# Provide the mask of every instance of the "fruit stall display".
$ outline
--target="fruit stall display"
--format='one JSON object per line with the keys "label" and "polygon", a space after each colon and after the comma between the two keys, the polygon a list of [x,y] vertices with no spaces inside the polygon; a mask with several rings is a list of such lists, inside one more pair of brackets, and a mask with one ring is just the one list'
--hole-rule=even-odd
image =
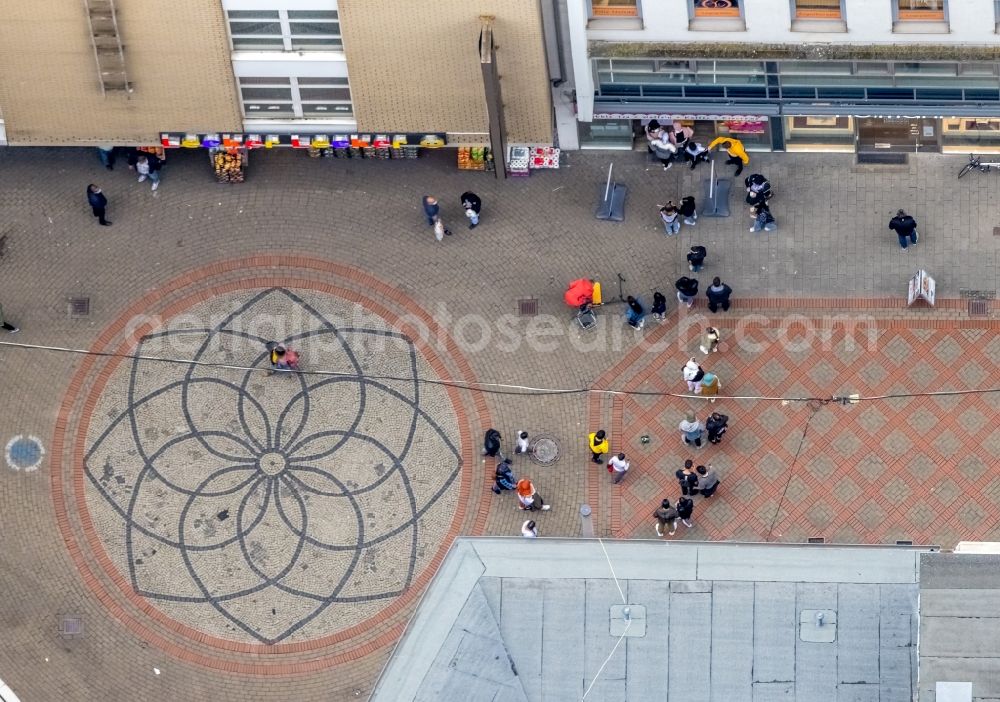
{"label": "fruit stall display", "polygon": [[213,167],[216,179],[219,183],[237,183],[244,182],[246,173],[247,161],[247,149],[240,147],[223,147],[208,150]]}

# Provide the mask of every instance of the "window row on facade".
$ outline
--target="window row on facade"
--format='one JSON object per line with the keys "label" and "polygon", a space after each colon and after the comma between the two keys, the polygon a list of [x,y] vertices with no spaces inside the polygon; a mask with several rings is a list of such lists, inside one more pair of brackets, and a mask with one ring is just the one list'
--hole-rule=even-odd
{"label": "window row on facade", "polygon": [[[916,21],[947,22],[948,0],[868,0],[872,2],[890,2],[894,21]],[[796,20],[846,21],[845,0],[788,0],[792,18]],[[758,0],[688,0],[688,13],[691,19],[731,19],[741,17],[746,5],[752,4]],[[589,0],[591,18],[614,17],[641,17],[643,0]],[[1000,9],[1000,1],[994,4]]]}

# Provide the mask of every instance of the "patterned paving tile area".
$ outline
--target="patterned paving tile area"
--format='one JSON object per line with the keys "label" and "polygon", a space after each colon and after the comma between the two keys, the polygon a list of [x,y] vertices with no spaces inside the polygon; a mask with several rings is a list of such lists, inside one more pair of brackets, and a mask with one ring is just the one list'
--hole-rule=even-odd
{"label": "patterned paving tile area", "polygon": [[[891,543],[899,539],[951,547],[960,540],[1000,540],[1000,395],[987,393],[875,399],[853,404],[825,401],[791,402],[721,397],[711,406],[705,399],[635,394],[615,398],[611,426],[620,438],[617,446],[631,455],[633,470],[622,485],[602,487],[610,499],[610,533],[623,537],[655,538],[651,513],[664,496],[674,500],[680,493],[674,473],[689,456],[698,464],[714,464],[723,482],[713,498],[696,497],[693,529],[681,527],[675,538],[798,542],[821,536],[828,542]],[[868,320],[862,325],[829,324],[819,319],[792,322],[771,317],[752,326],[737,323],[719,327],[728,343],[701,364],[720,377],[723,395],[736,397],[827,398],[855,393],[865,397],[997,387],[1000,376],[1000,339],[994,322]],[[695,344],[682,342],[669,354],[644,353],[628,368],[616,369],[629,391],[686,393],[680,370],[685,353],[705,359]],[[692,450],[684,446],[677,425],[689,408],[703,421],[713,409],[730,416],[730,427],[721,444]]]}

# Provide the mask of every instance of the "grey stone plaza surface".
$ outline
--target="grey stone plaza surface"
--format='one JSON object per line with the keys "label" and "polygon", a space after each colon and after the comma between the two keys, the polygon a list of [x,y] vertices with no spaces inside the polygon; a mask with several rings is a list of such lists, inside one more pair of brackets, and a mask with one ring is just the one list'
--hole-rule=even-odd
{"label": "grey stone plaza surface", "polygon": [[[686,702],[779,701],[909,702],[916,687],[918,560],[926,550],[895,547],[831,547],[708,543],[617,542],[481,538],[458,540],[440,569],[375,688],[372,699],[378,702],[459,699],[470,701],[682,700]],[[643,636],[613,636],[615,607],[626,604],[643,616]],[[815,612],[825,613],[824,624],[816,625]]]}
{"label": "grey stone plaza surface", "polygon": [[[194,270],[219,266],[193,293],[205,295],[179,311],[213,317],[270,288],[222,265],[231,260],[292,254],[343,265],[385,283],[447,328],[477,382],[586,389],[634,348],[638,338],[621,323],[620,307],[608,307],[595,334],[583,339],[561,297],[568,280],[596,276],[617,297],[616,274],[624,276],[624,292],[648,296],[688,272],[683,253],[695,242],[710,249],[701,289],[716,274],[733,287],[736,304],[720,326],[741,316],[740,298],[780,298],[790,311],[798,298],[902,298],[915,268],[926,268],[937,280],[939,297],[957,297],[963,289],[997,290],[1000,211],[995,173],[954,178],[965,157],[919,154],[904,167],[858,166],[851,155],[753,154],[751,167],[772,179],[779,231],[751,236],[745,210],[734,198],[732,218],[701,222],[668,239],[658,221],[657,204],[700,191],[707,169],[663,171],[640,153],[565,153],[561,169],[505,181],[455,169],[454,151],[398,162],[315,160],[295,151],[253,153],[245,184],[216,185],[204,152],[171,151],[156,193],[121,165],[108,173],[91,149],[0,149],[0,304],[21,332],[0,342],[87,349],[136,304]],[[209,448],[181,445],[205,430],[256,435],[261,423],[233,424],[234,408],[260,404],[312,431],[281,377],[247,383],[238,371],[211,374],[218,389],[153,413],[132,402],[127,367],[107,365],[104,391],[91,393],[100,369],[73,383],[93,357],[5,345],[0,350],[4,401],[0,407],[0,446],[16,437],[37,437],[40,460],[29,469],[4,468],[0,491],[0,568],[5,597],[0,598],[0,677],[26,702],[57,700],[349,700],[366,698],[413,603],[371,627],[361,620],[413,573],[431,571],[447,525],[461,520],[462,533],[516,534],[524,517],[508,496],[483,495],[491,467],[476,456],[457,472],[468,495],[449,482],[458,464],[447,442],[477,450],[487,420],[510,437],[516,427],[556,437],[561,459],[547,467],[516,456],[515,471],[532,479],[553,509],[537,516],[542,537],[579,534],[578,505],[589,500],[586,434],[611,414],[578,395],[481,395],[479,413],[468,390],[447,403],[441,392],[425,388],[420,402],[398,404],[406,383],[392,380],[398,393],[369,392],[373,410],[355,429],[400,440],[401,421],[417,403],[442,431],[418,420],[413,500],[377,491],[355,516],[325,507],[337,498],[313,491],[309,510],[295,499],[307,492],[281,452],[248,444],[256,476],[230,510],[186,502],[160,484],[127,505],[112,493],[138,475],[123,472],[124,457],[177,440],[179,451],[145,474],[170,478],[183,489],[226,468],[205,462]],[[723,619],[742,617],[774,645],[821,671],[814,684],[861,695],[876,684],[883,698],[914,683],[901,651],[908,629],[901,625],[877,640],[837,603],[861,600],[858,611],[912,613],[913,576],[880,564],[869,580],[840,576],[814,582],[816,565],[771,563],[783,550],[768,550],[768,561],[702,560],[709,547],[639,543],[634,552],[669,556],[651,576],[643,557],[629,566],[628,544],[607,546],[629,600],[645,607],[645,637],[625,640],[587,699],[616,699],[636,672],[656,670],[665,691],[697,698],[706,669],[718,696],[727,684],[749,684],[760,702],[805,690],[813,682],[788,675],[786,657],[761,658],[762,676],[708,658],[706,642],[745,652],[746,637],[726,635]],[[574,545],[502,541],[494,572],[475,576],[481,604],[462,615],[486,640],[481,666],[514,694],[526,674],[534,678],[521,695],[582,693],[611,649],[610,607],[622,604],[598,549],[576,583],[563,579],[558,562],[534,564],[530,554]],[[307,300],[327,318],[354,296],[395,306],[376,285],[332,281],[329,272],[288,267],[273,274],[347,289]],[[466,314],[493,324],[507,317],[521,343],[546,330],[535,321],[557,320],[563,332],[547,350],[501,348],[502,337],[478,346],[476,324],[458,325]],[[366,375],[461,376],[451,355],[439,366],[401,351],[361,360]],[[594,221],[595,190],[611,161],[629,190],[624,224]],[[354,418],[355,389],[335,397],[312,385],[308,392],[323,401],[310,420],[339,428]],[[800,642],[800,610],[836,610],[839,639],[832,644]],[[847,650],[838,655],[848,676],[815,652],[860,635],[859,650],[878,653],[897,677],[887,681]],[[139,398],[178,382],[196,388],[209,375],[201,370],[184,379],[140,362]],[[912,212],[922,227],[919,247],[903,254],[886,224],[900,206]],[[455,235],[438,244],[421,216],[420,197],[436,193]],[[304,603],[331,578],[344,577],[351,598],[320,612]],[[309,540],[357,555],[354,568],[334,563],[287,546]],[[465,228],[458,195],[471,188],[485,200],[482,224],[472,232]],[[87,183],[105,188],[113,227],[99,227],[86,204]],[[63,534],[84,535],[109,556],[102,570],[69,546]],[[735,461],[715,504],[752,497]],[[357,610],[356,638],[320,649],[344,658],[326,665],[309,645],[341,635]],[[261,349],[223,344],[215,361],[262,364]],[[550,597],[562,610],[560,626],[580,635],[565,644],[562,629],[533,626]],[[346,443],[347,465],[379,466],[372,444]],[[356,547],[360,524],[378,540],[391,519],[406,537]],[[186,551],[129,547],[153,534],[173,544],[182,527]],[[56,456],[54,437],[66,428],[84,437],[78,457],[68,445]],[[345,468],[319,455],[315,489]],[[240,504],[250,520],[261,518],[262,539],[235,525]],[[633,509],[645,518],[662,495],[653,485]],[[488,662],[507,645],[520,676]],[[179,290],[137,312],[158,314],[178,302]],[[803,416],[773,432],[798,443]],[[252,668],[285,660],[306,670],[262,672]],[[334,367],[342,360],[307,347],[307,358]],[[518,317],[518,302],[536,301],[540,318]],[[352,492],[383,477],[357,469]],[[969,416],[944,404],[938,415],[970,425]],[[707,507],[686,537],[706,538]],[[59,478],[81,489],[61,500],[53,488]],[[593,518],[606,535],[610,510],[606,499]],[[291,650],[278,657],[259,652],[278,639]],[[923,318],[936,310],[899,310],[892,319]],[[960,376],[965,361],[959,347],[946,366]],[[70,314],[71,297],[90,302],[86,314]],[[566,664],[537,657],[553,647],[566,656]],[[939,527],[963,531],[966,523],[952,516]],[[636,461],[635,487],[653,467]],[[134,418],[130,432],[101,434]],[[511,598],[523,601],[523,616],[511,616]],[[461,404],[470,418],[465,429],[455,421]],[[967,446],[954,438],[958,468]],[[852,428],[858,443],[879,440]],[[739,417],[729,445],[740,447]],[[813,428],[836,417],[824,409]],[[872,551],[895,560],[907,551]],[[209,610],[203,598],[234,608]],[[199,648],[201,663],[182,657]],[[166,389],[157,402],[179,399]],[[265,542],[285,544],[276,556]]]}

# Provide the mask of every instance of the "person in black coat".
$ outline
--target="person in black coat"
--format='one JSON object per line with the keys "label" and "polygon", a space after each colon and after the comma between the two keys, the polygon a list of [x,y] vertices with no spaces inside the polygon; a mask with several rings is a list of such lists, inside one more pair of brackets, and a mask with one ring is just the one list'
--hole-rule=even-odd
{"label": "person in black coat", "polygon": [[654,291],[653,298],[653,303],[650,312],[654,319],[661,321],[664,319],[666,312],[667,304],[665,296],[660,291]]}
{"label": "person in black coat", "polygon": [[494,457],[499,456],[503,458],[501,451],[501,433],[492,427],[486,431],[484,438],[484,446],[482,451],[483,455]]}
{"label": "person in black coat", "polygon": [[704,264],[704,261],[707,255],[707,251],[704,246],[694,245],[691,248],[686,257],[689,264],[689,270],[696,272],[700,271]]}
{"label": "person in black coat", "polygon": [[467,216],[470,220],[469,228],[473,229],[479,224],[479,217],[482,207],[482,201],[480,197],[471,191],[467,191],[461,195],[461,202]]}
{"label": "person in black coat", "polygon": [[689,459],[685,461],[684,468],[676,471],[675,475],[678,480],[682,495],[687,496],[693,495],[697,493],[698,476],[694,470],[694,465],[692,460]]}
{"label": "person in black coat", "polygon": [[889,228],[896,232],[901,249],[906,250],[908,247],[908,243],[917,244],[919,236],[915,219],[900,208],[895,216],[890,221]]}
{"label": "person in black coat", "polygon": [[727,430],[729,416],[714,412],[706,419],[706,429],[708,441],[714,444],[720,443],[722,436]]}
{"label": "person in black coat", "polygon": [[731,287],[722,283],[720,277],[714,277],[713,282],[706,292],[709,302],[708,306],[711,312],[716,313],[720,306],[725,312],[730,308],[730,297],[732,293]]}
{"label": "person in black coat", "polygon": [[108,201],[100,188],[95,184],[88,184],[87,193],[88,202],[92,209],[94,216],[98,218],[100,225],[107,226],[113,224],[105,218]]}
{"label": "person in black coat", "polygon": [[693,527],[691,520],[693,514],[694,502],[690,497],[683,496],[676,502],[676,508],[679,516],[683,524],[689,528]]}
{"label": "person in black coat", "polygon": [[677,290],[677,296],[679,301],[684,303],[690,308],[693,304],[698,292],[698,281],[696,279],[683,276],[674,283]]}

